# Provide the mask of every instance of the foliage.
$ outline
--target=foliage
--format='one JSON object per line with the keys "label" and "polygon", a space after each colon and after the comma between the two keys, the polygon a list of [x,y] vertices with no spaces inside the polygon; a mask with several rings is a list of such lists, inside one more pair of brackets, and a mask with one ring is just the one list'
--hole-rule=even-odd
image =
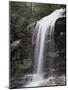
{"label": "foliage", "polygon": [[51,4],[47,4],[43,3],[44,4],[39,3],[35,3],[23,2],[10,2],[10,33],[11,39],[10,37],[12,43],[13,41],[18,39],[23,38],[23,37],[26,33],[26,29],[27,25],[28,25],[33,22],[38,20],[47,15],[54,11],[54,10],[59,8],[66,7],[64,5],[60,5],[54,4],[55,5]]}

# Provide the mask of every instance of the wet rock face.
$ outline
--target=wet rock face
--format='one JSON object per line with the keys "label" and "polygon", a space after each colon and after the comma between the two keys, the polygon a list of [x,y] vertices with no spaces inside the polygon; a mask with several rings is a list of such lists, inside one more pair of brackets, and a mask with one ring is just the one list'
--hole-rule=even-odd
{"label": "wet rock face", "polygon": [[53,79],[48,80],[46,84],[46,81],[45,80],[39,85],[44,86],[62,86],[66,85],[65,79],[65,75],[63,74],[59,76],[57,76]]}
{"label": "wet rock face", "polygon": [[54,36],[55,44],[57,48],[59,51],[59,55],[63,57],[65,57],[66,53],[66,18],[64,17],[62,18],[60,18],[56,21],[55,26]]}

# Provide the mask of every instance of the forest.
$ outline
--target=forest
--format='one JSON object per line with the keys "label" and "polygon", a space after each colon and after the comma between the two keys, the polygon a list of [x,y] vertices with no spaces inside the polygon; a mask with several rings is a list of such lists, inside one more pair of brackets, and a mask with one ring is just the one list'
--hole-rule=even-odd
{"label": "forest", "polygon": [[[20,77],[24,76],[25,74],[32,73],[33,69],[34,57],[34,53],[35,41],[33,39],[34,31],[37,21],[46,16],[47,16],[54,11],[61,8],[66,8],[66,6],[61,4],[53,4],[41,3],[25,2],[16,2],[10,1],[9,4],[10,7],[9,8],[10,12],[9,10],[10,25],[9,24],[10,28],[10,88],[16,88],[19,81]],[[64,34],[65,35],[66,31],[64,31],[65,27],[66,27],[65,24],[60,26],[62,27],[63,25],[63,29],[61,28],[61,30],[57,32],[56,30],[55,36],[55,40],[56,44],[59,49],[59,53],[60,59],[59,57],[57,61],[57,57],[56,59],[54,63],[55,63],[54,67],[58,70],[59,73],[60,71],[60,70],[65,73],[66,67],[66,36],[61,36],[59,36],[59,32],[61,32],[62,31]],[[59,20],[62,21],[64,23],[66,23],[65,18],[63,20]],[[60,42],[58,44],[57,40],[57,37],[59,37],[58,41]],[[60,29],[59,27],[58,31]],[[21,85],[17,86],[20,87],[20,86]],[[59,70],[57,69],[60,68]],[[62,59],[62,63],[61,61]],[[57,26],[56,27],[57,29]]]}

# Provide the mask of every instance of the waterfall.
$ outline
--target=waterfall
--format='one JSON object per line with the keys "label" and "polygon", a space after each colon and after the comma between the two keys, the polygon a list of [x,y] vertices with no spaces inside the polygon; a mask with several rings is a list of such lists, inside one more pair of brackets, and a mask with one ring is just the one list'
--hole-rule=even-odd
{"label": "waterfall", "polygon": [[[43,81],[44,79],[43,74],[44,76],[43,71],[43,65],[45,60],[45,63],[47,59],[47,55],[51,55],[52,56],[51,60],[52,59],[49,63],[50,66],[53,67],[53,61],[55,54],[56,56],[55,49],[56,51],[54,40],[54,29],[55,23],[58,18],[65,17],[64,12],[66,11],[63,9],[59,9],[57,10],[56,10],[51,14],[43,18],[37,22],[35,29],[37,32],[36,44],[35,48],[34,59],[34,66],[33,70],[34,74],[32,78],[32,82],[31,82],[29,83],[28,83],[27,87],[30,86],[31,88],[31,85],[34,86],[38,85],[37,84],[36,82],[39,81]],[[53,72],[53,71],[50,72],[52,76]],[[34,81],[35,83],[36,85],[33,85],[31,84],[35,84],[33,83]],[[45,72],[46,74],[46,71]]]}

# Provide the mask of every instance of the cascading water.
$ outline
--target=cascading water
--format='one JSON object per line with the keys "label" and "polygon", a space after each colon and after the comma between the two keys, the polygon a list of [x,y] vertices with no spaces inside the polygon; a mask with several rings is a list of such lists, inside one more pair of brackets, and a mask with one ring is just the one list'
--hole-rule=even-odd
{"label": "cascading water", "polygon": [[[63,9],[59,9],[55,11],[51,14],[43,18],[37,22],[35,29],[37,32],[36,44],[35,48],[34,61],[35,61],[34,64],[34,68],[33,72],[34,70],[34,75],[32,77],[32,81],[30,81],[29,80],[28,85],[24,86],[27,87],[38,86],[41,82],[42,81],[44,80],[43,73],[43,69],[44,59],[46,63],[47,57],[47,55],[51,55],[53,58],[50,59],[52,59],[50,63],[49,61],[49,64],[52,68],[53,66],[53,60],[55,55],[56,55],[55,50],[54,35],[54,28],[56,20],[61,17],[65,17],[64,12],[66,11]],[[53,72],[54,71],[50,71],[52,77]],[[48,80],[47,78],[46,82]],[[49,49],[49,53],[48,51]],[[46,71],[45,72],[46,74]],[[36,83],[37,82],[39,83]]]}

